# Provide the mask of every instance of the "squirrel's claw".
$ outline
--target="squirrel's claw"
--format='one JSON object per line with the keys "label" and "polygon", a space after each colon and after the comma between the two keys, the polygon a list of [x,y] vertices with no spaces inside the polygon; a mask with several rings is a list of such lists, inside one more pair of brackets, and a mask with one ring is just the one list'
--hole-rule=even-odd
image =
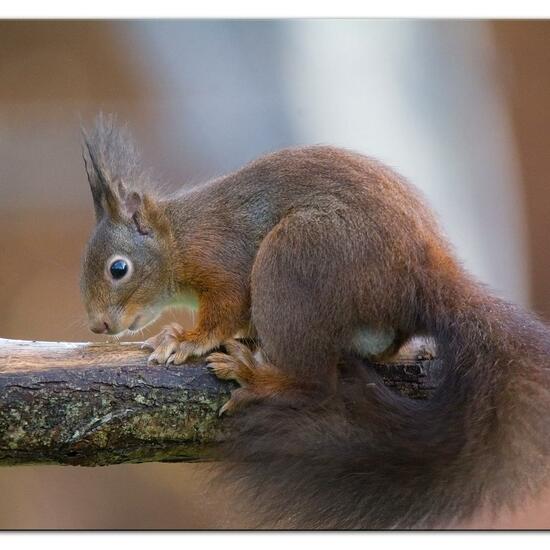
{"label": "squirrel's claw", "polygon": [[191,347],[185,343],[181,343],[176,349],[172,355],[166,360],[167,364],[171,364],[178,365],[185,363],[191,355],[193,355]]}
{"label": "squirrel's claw", "polygon": [[231,409],[231,399],[229,399],[220,409],[218,412],[218,416],[220,417],[224,415],[227,411]]}
{"label": "squirrel's claw", "polygon": [[177,343],[172,341],[172,342],[169,341],[157,347],[149,357],[148,363],[152,363],[163,364],[168,362],[168,361],[176,349],[177,347]]}
{"label": "squirrel's claw", "polygon": [[231,397],[220,409],[218,413],[220,417],[226,414],[233,414],[233,413],[249,404],[260,400],[260,395],[246,388],[239,388],[231,392]]}

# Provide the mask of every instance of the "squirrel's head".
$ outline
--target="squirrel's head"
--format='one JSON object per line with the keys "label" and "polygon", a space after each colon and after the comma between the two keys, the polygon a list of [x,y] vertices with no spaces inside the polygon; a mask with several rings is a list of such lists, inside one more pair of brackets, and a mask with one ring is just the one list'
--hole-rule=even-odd
{"label": "squirrel's head", "polygon": [[170,271],[170,233],[169,226],[159,202],[144,190],[148,177],[140,168],[138,154],[126,129],[120,129],[115,126],[113,117],[99,116],[92,133],[84,133],[83,157],[92,194],[96,217],[96,224],[87,246],[83,261],[81,280],[81,292],[88,316],[90,329],[97,333],[119,334],[125,331],[139,330],[157,318],[170,293],[171,280]]}

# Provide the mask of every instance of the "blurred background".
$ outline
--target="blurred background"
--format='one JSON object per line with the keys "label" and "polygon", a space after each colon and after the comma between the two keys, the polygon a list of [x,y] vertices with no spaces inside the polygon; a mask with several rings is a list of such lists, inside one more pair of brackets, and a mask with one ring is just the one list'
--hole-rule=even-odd
{"label": "blurred background", "polygon": [[[382,159],[421,187],[466,266],[502,296],[528,306],[550,321],[550,187],[547,182],[550,164],[550,21],[288,20],[269,21],[175,20],[167,21],[0,21],[0,337],[51,340],[98,340],[87,330],[78,284],[81,253],[94,222],[91,198],[81,159],[79,127],[101,110],[115,113],[130,126],[143,151],[144,160],[168,186],[188,186],[236,168],[264,153],[290,145],[321,143],[347,147]],[[0,468],[0,528],[187,528],[246,527],[245,519],[231,515],[230,497],[214,502],[202,494],[212,475],[202,464],[144,464],[90,469],[52,466]],[[497,520],[496,526],[550,527],[550,504]],[[188,325],[191,317],[183,310],[180,319]]]}

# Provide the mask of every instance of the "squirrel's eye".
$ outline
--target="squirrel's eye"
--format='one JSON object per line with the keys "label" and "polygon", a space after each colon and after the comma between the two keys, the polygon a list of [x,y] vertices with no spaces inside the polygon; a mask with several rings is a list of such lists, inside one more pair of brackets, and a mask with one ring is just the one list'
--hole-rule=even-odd
{"label": "squirrel's eye", "polygon": [[129,268],[127,262],[121,259],[117,259],[110,266],[109,270],[113,279],[118,280],[124,277],[127,273]]}

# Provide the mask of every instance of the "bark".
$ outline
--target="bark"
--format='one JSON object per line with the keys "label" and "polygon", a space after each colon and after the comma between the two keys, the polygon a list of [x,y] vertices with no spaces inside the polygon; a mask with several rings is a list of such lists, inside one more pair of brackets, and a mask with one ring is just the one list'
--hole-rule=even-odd
{"label": "bark", "polygon": [[[220,381],[207,371],[204,361],[199,360],[180,366],[147,366],[147,353],[137,343],[99,344],[36,342],[0,339],[0,465],[51,463],[92,466],[134,462],[159,461],[194,461],[208,459],[212,448],[223,435],[223,419],[218,418],[218,411],[235,386],[231,383]],[[412,361],[395,364],[375,365],[387,384],[412,397],[424,399],[436,385],[439,366],[437,361]]]}

